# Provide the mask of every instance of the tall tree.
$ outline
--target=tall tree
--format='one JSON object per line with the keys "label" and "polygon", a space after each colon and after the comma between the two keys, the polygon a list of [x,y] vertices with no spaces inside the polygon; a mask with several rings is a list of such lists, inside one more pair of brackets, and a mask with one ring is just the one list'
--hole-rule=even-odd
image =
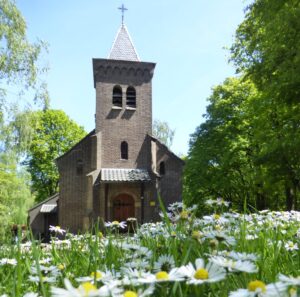
{"label": "tall tree", "polygon": [[299,207],[298,197],[297,193],[300,189],[299,168],[300,164],[299,147],[299,134],[300,112],[299,108],[300,84],[300,1],[292,0],[273,1],[269,0],[257,0],[252,4],[248,6],[245,19],[238,28],[236,34],[236,40],[231,49],[232,59],[236,66],[238,72],[242,72],[253,80],[262,95],[261,100],[256,102],[256,112],[260,115],[256,120],[257,127],[256,136],[261,142],[261,157],[259,161],[267,166],[270,174],[285,185],[286,203],[288,209]]}
{"label": "tall tree", "polygon": [[244,199],[247,198],[247,203],[255,206],[256,202],[255,195],[255,186],[256,172],[253,168],[253,152],[251,149],[251,127],[247,115],[247,111],[249,98],[256,96],[256,90],[251,82],[235,78],[229,78],[221,85],[215,87],[212,94],[209,98],[209,103],[205,117],[206,121],[197,128],[190,141],[190,146],[189,155],[186,162],[185,175],[185,181],[188,199],[193,203],[203,201],[208,197],[216,197],[221,196],[234,203],[237,207],[242,208],[244,204]]}
{"label": "tall tree", "polygon": [[170,148],[172,145],[175,132],[175,130],[171,129],[168,123],[164,121],[159,120],[155,119],[152,126],[152,130],[153,136],[160,140],[160,141],[168,147]]}
{"label": "tall tree", "polygon": [[4,100],[7,90],[7,86],[16,84],[22,94],[26,89],[31,89],[35,90],[35,100],[43,98],[43,105],[47,105],[49,100],[45,83],[40,76],[47,69],[39,64],[39,58],[42,51],[46,46],[44,42],[40,41],[33,43],[27,40],[26,31],[27,28],[25,20],[16,6],[14,1],[8,0],[0,0],[0,77],[2,84],[0,88],[0,99]]}
{"label": "tall tree", "polygon": [[36,196],[36,201],[41,201],[54,194],[58,191],[58,172],[55,163],[55,159],[67,151],[84,137],[86,133],[83,128],[79,126],[72,120],[61,110],[49,110],[43,111],[39,111],[31,113],[31,119],[33,123],[33,133],[26,163],[32,179],[32,188]]}

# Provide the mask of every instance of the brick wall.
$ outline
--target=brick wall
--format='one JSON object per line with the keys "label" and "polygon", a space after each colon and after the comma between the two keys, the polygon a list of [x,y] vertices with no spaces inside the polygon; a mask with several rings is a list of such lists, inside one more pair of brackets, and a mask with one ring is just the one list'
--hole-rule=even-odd
{"label": "brick wall", "polygon": [[[151,151],[146,139],[146,134],[151,134],[152,128],[152,86],[151,81],[155,64],[151,63],[97,59],[92,62],[94,62],[94,73],[96,92],[96,132],[100,131],[102,136],[101,157],[101,168],[149,168],[151,161]],[[116,84],[122,88],[123,96],[122,109],[113,109],[112,99],[113,89]],[[136,91],[136,110],[131,110],[126,109],[126,91],[128,86],[133,86]],[[128,142],[128,160],[121,160],[120,147],[122,141]]]}

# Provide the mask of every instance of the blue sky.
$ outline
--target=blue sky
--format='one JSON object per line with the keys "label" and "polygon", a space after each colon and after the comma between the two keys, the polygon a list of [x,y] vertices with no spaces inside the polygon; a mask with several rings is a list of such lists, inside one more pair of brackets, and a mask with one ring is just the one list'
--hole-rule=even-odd
{"label": "blue sky", "polygon": [[192,0],[186,1],[172,0],[126,0],[122,1],[110,0],[90,0],[86,1],[72,0],[17,0],[17,4],[27,22],[29,39],[33,41],[39,38],[49,43],[49,53],[44,57],[50,68],[47,78],[51,100],[51,108],[64,110],[71,118],[84,127],[88,132],[94,128],[95,92],[93,85],[92,58],[106,58],[109,52],[121,22],[121,13],[117,8],[123,3],[129,9],[125,14],[125,23],[138,53],[142,61],[157,63],[153,81],[153,118],[165,121],[176,131],[172,148],[175,153],[187,154],[189,136],[203,120],[208,97],[213,86],[222,82],[225,78],[234,74],[234,69],[228,62],[229,52],[223,48],[232,44],[235,30],[244,17],[245,0]]}

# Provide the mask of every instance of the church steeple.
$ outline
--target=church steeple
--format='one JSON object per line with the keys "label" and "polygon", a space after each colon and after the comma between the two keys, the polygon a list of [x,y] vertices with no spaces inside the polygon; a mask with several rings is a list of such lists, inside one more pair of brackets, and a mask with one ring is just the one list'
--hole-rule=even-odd
{"label": "church steeple", "polygon": [[126,27],[123,23],[118,32],[112,47],[109,54],[108,59],[117,60],[121,60],[134,61],[139,62],[140,60]]}

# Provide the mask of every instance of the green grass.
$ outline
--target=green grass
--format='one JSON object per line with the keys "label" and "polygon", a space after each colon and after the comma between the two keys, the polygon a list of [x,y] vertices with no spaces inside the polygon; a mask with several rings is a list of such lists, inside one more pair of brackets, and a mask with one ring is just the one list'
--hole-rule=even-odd
{"label": "green grass", "polygon": [[[259,280],[267,284],[278,282],[279,273],[290,276],[299,277],[300,253],[296,246],[300,247],[300,212],[270,212],[245,215],[229,212],[220,213],[202,218],[195,217],[192,210],[174,209],[173,216],[169,218],[167,211],[163,211],[163,222],[139,226],[135,234],[120,233],[114,228],[108,228],[105,237],[95,228],[93,232],[80,235],[73,235],[67,232],[65,240],[60,240],[54,237],[51,243],[47,244],[31,241],[28,233],[28,244],[2,244],[0,250],[0,262],[4,259],[13,259],[17,261],[17,265],[0,263],[0,295],[5,294],[18,297],[30,292],[34,292],[41,296],[52,296],[51,287],[65,288],[64,280],[68,279],[75,288],[83,289],[81,296],[90,296],[88,292],[83,290],[84,285],[78,278],[88,276],[94,272],[94,276],[87,282],[94,284],[93,289],[103,287],[106,282],[114,283],[119,292],[116,296],[125,296],[126,291],[136,292],[149,288],[150,284],[143,284],[139,279],[146,273],[155,275],[154,267],[161,255],[168,255],[174,259],[175,267],[179,268],[190,263],[194,265],[196,259],[203,258],[207,264],[213,256],[222,255],[227,259],[234,259],[228,254],[232,251],[256,255],[258,259],[249,261],[255,264],[257,271],[253,273],[249,273],[226,268],[226,277],[220,281],[195,285],[188,283],[190,279],[186,276],[180,281],[154,282],[152,296],[229,296],[231,292],[242,288],[247,289],[249,282]],[[95,271],[111,274],[110,280],[104,281],[96,281]],[[139,275],[134,277],[125,267],[135,269]],[[300,281],[294,286],[299,295]],[[285,293],[292,287],[285,284]],[[171,269],[165,264],[163,270]],[[31,277],[36,277],[36,281],[32,281]],[[49,278],[54,282],[48,283]],[[286,247],[290,242],[290,248]]]}

